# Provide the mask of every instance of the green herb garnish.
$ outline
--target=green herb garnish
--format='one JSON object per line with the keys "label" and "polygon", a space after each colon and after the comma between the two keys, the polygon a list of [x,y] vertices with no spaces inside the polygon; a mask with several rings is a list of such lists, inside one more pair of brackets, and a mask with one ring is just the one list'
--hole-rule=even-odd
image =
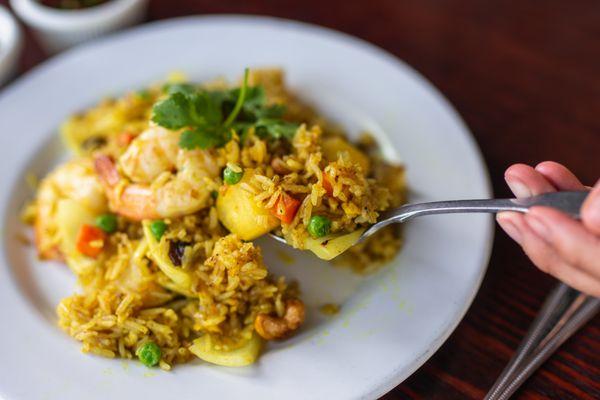
{"label": "green herb garnish", "polygon": [[219,90],[211,91],[201,89],[189,84],[174,84],[166,85],[162,90],[169,96],[154,105],[153,110],[152,120],[159,125],[171,130],[185,129],[181,135],[179,144],[181,148],[190,150],[196,148],[203,149],[222,146],[231,139],[233,130],[243,136],[250,128],[254,128],[257,136],[274,140],[285,139],[292,139],[299,125],[281,119],[285,109],[278,105],[267,105],[265,93],[262,87],[248,87],[248,68],[244,74],[243,85],[239,88],[223,91]]}

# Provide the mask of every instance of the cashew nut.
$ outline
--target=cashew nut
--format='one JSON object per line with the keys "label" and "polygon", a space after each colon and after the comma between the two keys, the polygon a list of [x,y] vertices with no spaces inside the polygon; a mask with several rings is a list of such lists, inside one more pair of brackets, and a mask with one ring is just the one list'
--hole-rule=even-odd
{"label": "cashew nut", "polygon": [[262,337],[267,340],[282,339],[289,336],[301,326],[305,318],[305,308],[302,301],[295,299],[286,300],[286,307],[284,316],[280,318],[263,313],[257,315],[254,325],[256,332]]}

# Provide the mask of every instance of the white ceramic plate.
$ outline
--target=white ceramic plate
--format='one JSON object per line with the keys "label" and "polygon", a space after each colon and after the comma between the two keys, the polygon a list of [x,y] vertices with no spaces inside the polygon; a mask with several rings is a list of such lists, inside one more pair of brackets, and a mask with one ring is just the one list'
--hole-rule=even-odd
{"label": "white ceramic plate", "polygon": [[[175,367],[171,373],[146,369],[137,362],[105,359],[80,353],[78,344],[55,326],[54,308],[60,298],[74,291],[74,280],[63,265],[37,262],[32,250],[17,239],[27,231],[18,220],[19,207],[33,194],[24,181],[25,172],[44,174],[65,155],[55,130],[64,117],[93,104],[105,95],[116,94],[161,79],[174,69],[184,70],[196,81],[223,75],[232,79],[240,75],[245,66],[282,66],[287,70],[290,85],[329,116],[342,124],[354,135],[363,130],[374,132],[389,158],[399,157],[406,163],[413,201],[491,196],[485,166],[466,126],[441,94],[412,69],[384,51],[348,35],[304,24],[267,18],[222,16],[186,18],[151,24],[74,49],[48,61],[6,89],[0,96],[0,176],[3,241],[0,271],[0,395],[5,399],[237,399],[241,398],[316,399],[375,398],[399,384],[431,356],[455,328],[474,298],[487,265],[492,235],[491,218],[479,215],[426,217],[407,224],[405,248],[394,262],[366,280],[326,265],[309,256],[262,239],[268,265],[277,272],[300,281],[309,310],[309,322],[298,336],[270,347],[255,366],[232,370],[199,362]],[[341,314],[329,320],[315,310],[325,302],[342,302]],[[294,264],[283,263],[279,252],[286,250],[294,256]]]}

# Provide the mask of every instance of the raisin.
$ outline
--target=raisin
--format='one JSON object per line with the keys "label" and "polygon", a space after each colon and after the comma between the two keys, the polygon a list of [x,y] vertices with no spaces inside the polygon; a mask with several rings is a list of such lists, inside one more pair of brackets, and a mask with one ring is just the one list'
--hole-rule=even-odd
{"label": "raisin", "polygon": [[191,244],[183,241],[171,241],[169,245],[169,250],[168,254],[171,261],[175,266],[181,266],[184,253],[185,253],[185,248]]}

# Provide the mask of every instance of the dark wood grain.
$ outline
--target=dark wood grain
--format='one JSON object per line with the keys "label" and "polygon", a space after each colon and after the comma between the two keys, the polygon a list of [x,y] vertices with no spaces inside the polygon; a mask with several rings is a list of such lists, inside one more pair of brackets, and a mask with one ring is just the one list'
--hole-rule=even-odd
{"label": "dark wood grain", "polygon": [[[535,163],[550,159],[565,163],[589,185],[600,177],[600,2],[596,0],[571,2],[559,1],[482,1],[478,0],[405,2],[396,0],[344,1],[305,0],[301,2],[246,0],[232,1],[184,0],[157,0],[151,2],[149,20],[193,14],[228,13],[265,14],[311,22],[347,32],[379,45],[414,66],[444,92],[470,126],[482,150],[490,170],[495,192],[499,196],[509,195],[503,181],[503,170],[513,162]],[[518,247],[497,230],[489,271],[473,305],[464,320],[439,352],[409,379],[383,398],[388,399],[481,399],[510,357],[555,281],[534,269]],[[520,390],[517,397],[524,399],[600,399],[600,318],[596,318],[570,340]],[[46,56],[29,37],[22,63],[22,72],[41,62]]]}

